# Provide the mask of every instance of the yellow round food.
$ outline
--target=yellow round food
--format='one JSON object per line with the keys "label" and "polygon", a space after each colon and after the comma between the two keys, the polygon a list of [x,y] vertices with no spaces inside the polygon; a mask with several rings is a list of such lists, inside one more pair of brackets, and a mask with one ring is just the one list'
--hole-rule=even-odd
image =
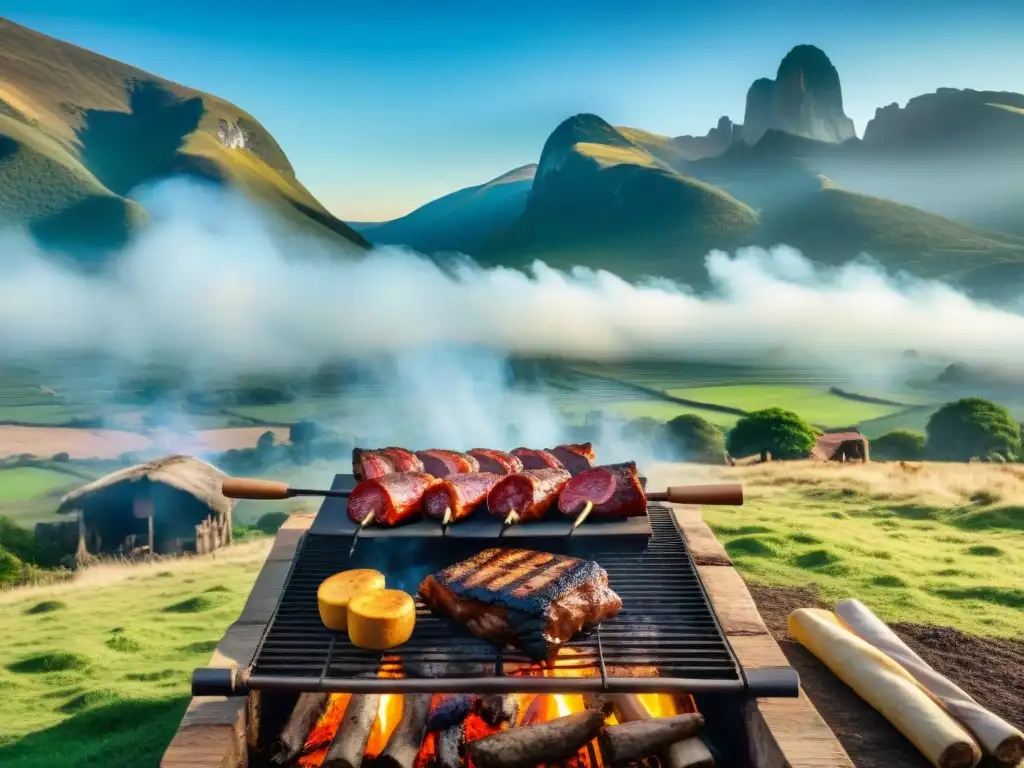
{"label": "yellow round food", "polygon": [[337,631],[346,631],[348,622],[348,613],[351,600],[356,596],[367,591],[385,589],[385,578],[382,573],[371,569],[354,569],[335,574],[321,583],[317,593],[317,598],[320,616],[323,623],[327,628]]}
{"label": "yellow round food", "polygon": [[351,642],[358,647],[370,650],[385,650],[401,645],[409,640],[415,626],[416,610],[413,598],[408,594],[399,590],[384,589],[371,592],[364,592],[352,598],[348,607],[348,631]]}

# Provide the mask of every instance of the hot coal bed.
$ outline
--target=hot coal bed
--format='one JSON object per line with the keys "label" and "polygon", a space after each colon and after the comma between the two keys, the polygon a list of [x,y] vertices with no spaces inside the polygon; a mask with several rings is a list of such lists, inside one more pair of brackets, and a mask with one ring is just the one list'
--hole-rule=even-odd
{"label": "hot coal bed", "polygon": [[[297,551],[277,607],[249,669],[196,669],[192,695],[248,695],[249,766],[289,765],[304,768],[505,768],[521,760],[524,739],[546,740],[572,755],[538,760],[531,764],[578,768],[642,765],[648,768],[750,768],[753,764],[744,708],[756,697],[796,697],[800,686],[794,669],[743,670],[726,640],[669,507],[650,503],[647,517],[619,523],[584,525],[570,533],[567,525],[544,522],[504,529],[489,519],[471,519],[443,530],[435,524],[413,524],[394,529],[364,529],[349,556],[357,526],[348,519],[345,499],[328,496]],[[316,597],[318,586],[333,573],[352,568],[372,568],[385,573],[389,587],[416,594],[423,577],[492,546],[527,547],[594,560],[607,571],[609,583],[624,601],[620,615],[567,643],[546,663],[478,639],[450,619],[433,615],[417,601],[417,622],[411,641],[386,653],[363,650],[321,624]],[[634,740],[655,737],[615,726],[646,719],[641,731],[664,718],[699,712],[705,723],[694,736],[655,756],[628,757]],[[473,756],[468,744],[501,732],[514,735],[506,760],[501,751]],[[331,489],[348,490],[355,484],[352,475],[338,475]],[[558,731],[545,733],[535,727],[558,719]],[[601,719],[600,734],[593,734],[593,720]]]}

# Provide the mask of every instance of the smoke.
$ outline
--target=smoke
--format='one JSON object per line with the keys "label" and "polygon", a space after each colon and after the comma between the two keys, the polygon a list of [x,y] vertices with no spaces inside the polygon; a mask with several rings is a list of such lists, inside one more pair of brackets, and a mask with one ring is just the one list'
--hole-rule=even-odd
{"label": "smoke", "polygon": [[[282,231],[242,198],[181,180],[163,183],[141,197],[153,220],[106,275],[85,275],[49,259],[21,232],[0,233],[0,359],[42,359],[67,352],[98,352],[132,367],[157,361],[224,373],[300,373],[334,360],[390,361],[383,393],[406,409],[403,419],[444,445],[507,444],[509,423],[519,428],[523,443],[552,444],[562,427],[552,402],[509,387],[505,362],[508,355],[567,357],[594,360],[654,358],[739,362],[765,361],[770,352],[797,363],[846,372],[890,373],[907,364],[907,349],[922,357],[1002,368],[1024,365],[1024,315],[974,301],[944,284],[888,275],[869,261],[822,269],[789,247],[709,253],[705,262],[713,290],[703,295],[663,279],[632,284],[611,273],[578,268],[564,273],[537,262],[527,274],[506,268],[483,269],[466,260],[447,270],[408,250],[384,246],[357,260],[345,259],[321,242]],[[356,426],[368,432],[387,432],[367,422]]]}

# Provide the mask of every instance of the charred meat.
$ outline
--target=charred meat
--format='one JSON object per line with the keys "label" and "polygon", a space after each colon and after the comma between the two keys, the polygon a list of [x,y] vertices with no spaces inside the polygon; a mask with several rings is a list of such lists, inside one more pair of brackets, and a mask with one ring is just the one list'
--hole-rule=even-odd
{"label": "charred meat", "polygon": [[563,444],[548,450],[571,474],[576,475],[591,468],[596,457],[591,442],[579,444]]}
{"label": "charred meat", "polygon": [[561,490],[572,477],[566,469],[545,468],[534,470],[526,470],[520,473],[502,478],[490,491],[487,498],[487,507],[491,514],[506,519],[513,511],[518,521],[530,521],[542,518],[554,504]]}
{"label": "charred meat", "polygon": [[480,471],[493,473],[501,475],[512,474],[523,471],[524,467],[521,459],[509,453],[496,450],[475,448],[467,452],[477,459],[480,467]]}
{"label": "charred meat", "polygon": [[461,474],[478,472],[480,469],[478,460],[470,454],[440,449],[429,449],[422,451],[417,451],[416,456],[423,464],[423,471],[440,478],[455,474]]}
{"label": "charred meat", "polygon": [[613,618],[621,610],[622,600],[608,585],[607,574],[597,563],[572,557],[519,549],[491,548],[424,579],[419,590],[421,599],[434,612],[451,617],[476,635],[502,646],[510,645],[542,660],[585,627]]}
{"label": "charred meat", "polygon": [[612,519],[646,515],[647,502],[645,494],[641,486],[635,463],[627,462],[594,468],[580,473],[567,482],[561,491],[558,502],[559,510],[566,515],[576,516],[582,512],[587,502],[593,503],[592,519]]}
{"label": "charred meat", "polygon": [[350,520],[361,524],[365,518],[372,514],[374,524],[389,527],[412,521],[420,515],[423,509],[423,497],[426,490],[437,481],[433,476],[419,472],[408,472],[404,473],[394,473],[361,481],[350,493],[348,501],[348,513]]}
{"label": "charred meat", "polygon": [[512,454],[520,459],[523,465],[524,470],[532,470],[550,468],[565,469],[562,464],[550,451],[544,450],[538,450],[521,447],[513,450]]}
{"label": "charred meat", "polygon": [[489,473],[470,473],[449,475],[428,488],[424,495],[423,504],[425,516],[438,520],[444,520],[447,513],[449,522],[456,522],[465,518],[484,505],[491,489],[502,479],[501,475]]}

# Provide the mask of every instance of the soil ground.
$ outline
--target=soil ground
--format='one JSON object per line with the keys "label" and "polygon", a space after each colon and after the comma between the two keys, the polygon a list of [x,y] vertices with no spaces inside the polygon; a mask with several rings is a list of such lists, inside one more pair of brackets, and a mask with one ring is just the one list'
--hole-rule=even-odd
{"label": "soil ground", "polygon": [[[786,628],[787,617],[795,608],[808,607],[832,608],[823,603],[814,588],[779,588],[750,585],[750,591],[764,619],[792,666],[799,672],[805,692],[838,738],[858,768],[929,768],[930,764],[890,723],[836,677],[806,649],[788,635]],[[969,635],[952,628],[897,623],[890,626],[907,645],[938,671],[973,697],[982,705],[1019,728],[1024,728],[1024,642],[986,638]]]}

